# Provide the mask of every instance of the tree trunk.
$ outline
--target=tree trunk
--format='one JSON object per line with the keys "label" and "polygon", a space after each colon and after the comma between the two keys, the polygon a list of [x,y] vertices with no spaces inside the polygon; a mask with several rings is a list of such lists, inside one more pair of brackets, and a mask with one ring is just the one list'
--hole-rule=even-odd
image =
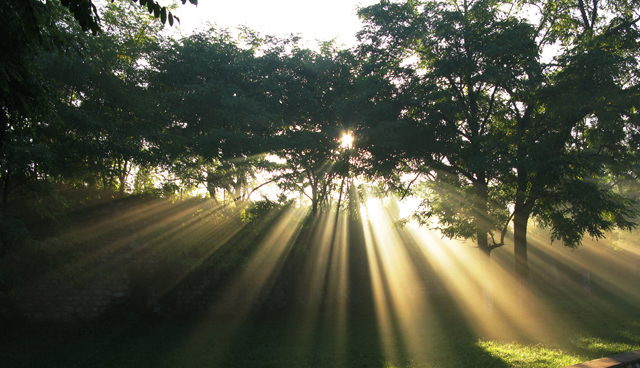
{"label": "tree trunk", "polygon": [[520,308],[525,309],[529,307],[529,292],[528,285],[529,269],[528,262],[527,239],[527,224],[531,213],[530,206],[527,205],[522,197],[517,195],[514,211],[514,240],[515,270],[518,288],[517,291],[517,298],[519,302]]}
{"label": "tree trunk", "polygon": [[486,232],[482,238],[481,238],[479,233],[478,241],[481,272],[481,277],[480,281],[482,292],[482,300],[484,311],[488,315],[492,314],[494,305],[493,274],[491,264],[490,253],[492,249],[488,244],[488,238]]}
{"label": "tree trunk", "polygon": [[216,190],[217,188],[214,184],[213,173],[211,170],[207,170],[206,185],[208,193],[209,191],[210,196],[213,200],[217,202],[217,199],[215,198],[216,194]]}
{"label": "tree trunk", "polygon": [[[532,188],[529,188],[528,171],[524,168],[519,166],[517,169],[517,184],[518,182],[514,207],[514,215],[513,219],[514,231],[514,245],[515,271],[518,282],[525,283],[529,275],[528,259],[527,240],[527,226],[529,218],[531,214],[531,205],[533,198],[531,194],[527,198],[527,189],[532,190]],[[519,127],[519,129],[524,129],[524,127]]]}
{"label": "tree trunk", "polygon": [[125,194],[126,184],[128,165],[128,160],[121,159],[123,160],[119,162],[120,173],[119,178],[120,183],[119,192],[120,197],[124,197]]}
{"label": "tree trunk", "polygon": [[5,209],[8,201],[8,197],[10,185],[10,171],[8,166],[4,172],[3,181],[2,206],[4,210]]}
{"label": "tree trunk", "polygon": [[474,223],[477,234],[477,240],[478,246],[482,253],[489,257],[490,253],[490,249],[488,241],[489,226],[488,217],[488,187],[483,178],[480,178],[480,180],[473,184],[476,192],[475,207],[475,223]]}
{"label": "tree trunk", "polygon": [[318,197],[317,188],[314,184],[314,186],[312,186],[312,217],[317,217],[318,211]]}
{"label": "tree trunk", "polygon": [[478,239],[477,238],[480,260],[480,264],[482,275],[483,280],[490,279],[491,272],[490,259],[490,254],[492,249],[488,243],[488,236],[486,232],[481,234],[480,230],[477,235]]}
{"label": "tree trunk", "polygon": [[[9,160],[5,160],[4,147],[4,140],[6,132],[8,128],[8,119],[4,112],[0,110],[0,162],[4,161],[8,165]],[[3,173],[3,183],[2,204],[3,210],[6,206],[8,198],[9,178],[9,169],[7,165]]]}
{"label": "tree trunk", "polygon": [[486,314],[491,314],[493,310],[493,279],[490,259],[490,255],[492,248],[489,244],[489,240],[488,201],[488,188],[483,176],[479,175],[480,181],[473,184],[476,190],[475,224],[477,241],[479,250],[481,275],[480,284],[481,282],[483,305]]}
{"label": "tree trunk", "polygon": [[234,203],[238,203],[241,199],[242,194],[240,180],[239,178],[238,181],[234,183],[233,184],[233,199]]}
{"label": "tree trunk", "polygon": [[488,238],[489,228],[487,219],[488,217],[488,188],[483,175],[477,174],[478,180],[473,183],[476,197],[475,200],[474,217],[475,215],[474,224],[476,230],[478,246],[482,253],[488,257],[490,254],[490,248],[488,242]]}
{"label": "tree trunk", "polygon": [[8,132],[9,124],[8,119],[4,112],[0,112],[0,160],[4,159],[4,141],[7,130]]}
{"label": "tree trunk", "polygon": [[528,278],[529,274],[527,243],[527,225],[530,215],[530,211],[525,206],[525,205],[517,201],[514,210],[514,217],[513,221],[514,225],[514,242],[515,264],[515,272],[519,281],[524,281]]}

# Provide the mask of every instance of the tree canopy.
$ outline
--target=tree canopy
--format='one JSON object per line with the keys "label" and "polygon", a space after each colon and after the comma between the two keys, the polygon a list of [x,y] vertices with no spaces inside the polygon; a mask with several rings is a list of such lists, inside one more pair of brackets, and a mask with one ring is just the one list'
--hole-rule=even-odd
{"label": "tree canopy", "polygon": [[[304,46],[298,37],[278,38],[243,29],[236,32],[214,28],[174,40],[162,33],[163,24],[175,18],[154,1],[109,2],[99,16],[92,1],[30,2],[7,1],[0,6],[5,54],[0,55],[0,176],[4,205],[23,192],[60,185],[115,190],[121,195],[148,190],[168,196],[199,186],[213,200],[241,204],[255,189],[274,182],[283,194],[307,197],[313,216],[358,190],[343,187],[356,176],[402,196],[418,196],[423,203],[412,217],[420,224],[438,228],[446,237],[474,238],[484,255],[505,244],[512,230],[518,274],[527,278],[527,225],[533,220],[550,229],[552,239],[571,247],[579,246],[584,234],[597,238],[614,228],[632,229],[637,212],[640,128],[638,119],[639,67],[639,5],[625,1],[508,1],[486,0],[381,2],[358,11],[364,23],[357,47],[348,51],[326,41],[313,50]],[[341,147],[341,139],[346,133],[354,136],[353,146]]]}
{"label": "tree canopy", "polygon": [[[487,255],[495,247],[502,246],[509,223],[513,221],[516,267],[522,278],[527,276],[526,247],[527,224],[531,215],[551,230],[552,238],[562,240],[566,246],[578,246],[585,233],[597,238],[615,226],[631,229],[636,212],[632,203],[615,184],[614,176],[627,174],[636,149],[629,139],[637,134],[638,8],[623,2],[555,2],[526,4],[479,0],[447,2],[384,2],[359,10],[366,25],[360,36],[360,52],[398,82],[408,97],[401,118],[372,126],[373,131],[402,131],[408,134],[372,134],[369,145],[384,169],[416,173],[429,179],[423,185],[423,208],[414,215],[421,223],[430,224],[433,217],[438,220],[438,228],[449,237],[475,238]],[[541,10],[539,22],[535,24],[513,12],[513,6],[531,6]],[[543,62],[544,46],[559,44],[558,54],[549,62]],[[375,138],[391,136],[399,140],[394,149],[379,144]],[[616,175],[614,167],[624,169]]]}

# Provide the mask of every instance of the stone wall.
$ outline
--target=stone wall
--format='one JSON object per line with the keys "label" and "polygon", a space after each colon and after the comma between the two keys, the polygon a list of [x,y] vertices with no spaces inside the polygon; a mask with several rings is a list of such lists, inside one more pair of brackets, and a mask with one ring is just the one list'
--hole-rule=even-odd
{"label": "stone wall", "polygon": [[[211,312],[233,312],[240,306],[245,309],[259,307],[274,309],[311,302],[334,303],[343,296],[351,303],[360,303],[364,290],[371,288],[351,284],[347,295],[329,297],[315,294],[299,284],[301,277],[294,276],[305,274],[302,264],[261,283],[259,288],[252,288],[251,283],[238,282],[237,275],[232,273],[222,274],[205,267],[188,270],[176,269],[177,261],[168,262],[161,252],[146,244],[144,240],[130,234],[125,240],[104,247],[74,264],[72,269],[62,269],[22,284],[9,294],[9,303],[0,301],[0,320],[9,318],[13,314],[17,313],[29,320],[70,321],[95,319],[112,309],[134,309],[162,316],[193,315]],[[26,259],[9,254],[2,262],[14,262],[17,267]],[[432,291],[442,291],[441,287],[433,284]],[[75,270],[79,276],[74,276]]]}
{"label": "stone wall", "polygon": [[577,364],[565,367],[566,368],[640,368],[640,350],[630,352],[621,354]]}
{"label": "stone wall", "polygon": [[[302,267],[290,269],[271,279],[261,282],[258,288],[248,282],[238,282],[237,274],[221,274],[206,268],[186,271],[176,270],[173,263],[167,263],[161,253],[140,245],[134,238],[122,246],[107,248],[83,261],[84,270],[82,279],[67,278],[56,273],[46,275],[16,288],[10,295],[10,305],[0,305],[0,319],[4,319],[16,312],[30,320],[66,321],[89,320],[97,318],[112,309],[117,313],[133,308],[160,316],[196,315],[212,312],[234,312],[241,308],[246,312],[252,308],[278,309],[312,303],[343,303],[346,299],[350,305],[361,305],[368,298],[366,292],[372,288],[350,280],[348,290],[342,295],[326,296],[299,283],[305,271]],[[430,286],[425,285],[424,290],[415,287],[414,293],[440,293],[444,290],[434,276]],[[24,261],[8,256],[4,261],[17,262]]]}
{"label": "stone wall", "polygon": [[[7,305],[0,309],[0,315],[15,312],[15,308],[28,319],[39,320],[59,320],[66,321],[82,319],[94,319],[104,312],[115,298],[123,298],[131,295],[131,285],[128,268],[132,266],[147,267],[154,264],[155,260],[152,254],[148,257],[135,256],[139,244],[135,240],[131,240],[128,245],[112,249],[103,249],[94,254],[83,259],[77,265],[50,273],[20,285],[9,294],[9,298],[12,304],[10,309]],[[25,261],[22,257],[9,255],[5,261],[20,263]]]}

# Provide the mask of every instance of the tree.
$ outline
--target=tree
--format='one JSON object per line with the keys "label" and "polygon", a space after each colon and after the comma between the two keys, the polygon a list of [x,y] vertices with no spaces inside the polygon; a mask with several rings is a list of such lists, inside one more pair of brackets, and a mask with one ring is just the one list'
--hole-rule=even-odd
{"label": "tree", "polygon": [[[282,187],[301,192],[311,200],[311,216],[317,216],[319,209],[330,202],[332,193],[337,190],[337,179],[350,176],[348,149],[340,147],[340,138],[349,131],[349,100],[353,91],[353,57],[347,50],[338,50],[330,43],[324,43],[320,52],[303,49],[294,49],[292,54],[285,56],[282,69],[277,77],[280,90],[280,114],[282,121],[274,153],[285,161]],[[305,192],[306,187],[310,189],[310,193]]]}
{"label": "tree", "polygon": [[[425,224],[431,216],[440,219],[440,228],[446,236],[475,238],[482,253],[488,256],[491,250],[504,244],[504,239],[489,241],[489,235],[496,231],[503,233],[506,207],[497,187],[497,180],[508,164],[502,128],[505,111],[517,93],[539,76],[538,50],[533,40],[533,28],[528,24],[500,11],[496,1],[484,1],[383,3],[359,10],[367,25],[360,37],[364,42],[360,52],[391,72],[390,76],[402,84],[401,93],[405,94],[405,111],[397,121],[372,127],[368,147],[379,162],[393,162],[388,168],[403,167],[404,171],[430,177],[435,186],[423,204],[424,210],[415,215]],[[399,140],[395,145],[379,144],[377,131],[395,131],[392,136]],[[401,63],[412,57],[418,60],[412,69]]]}
{"label": "tree", "polygon": [[240,202],[248,200],[250,195],[250,190],[257,177],[258,171],[269,171],[272,165],[269,161],[265,159],[265,155],[258,155],[250,157],[242,157],[229,161],[224,161],[206,171],[206,186],[211,198],[217,201],[216,196],[216,189],[224,189],[234,202]]}
{"label": "tree", "polygon": [[68,182],[79,181],[94,188],[98,183],[104,188],[118,188],[122,196],[125,192],[128,176],[135,165],[147,165],[153,162],[150,143],[154,136],[156,114],[145,85],[148,71],[144,66],[158,46],[161,24],[137,9],[123,3],[109,5],[104,14],[105,32],[89,38],[76,27],[71,26],[66,30],[73,39],[73,47],[80,51],[61,58],[53,54],[42,60],[42,66],[60,98],[56,104],[57,115],[62,121],[51,147],[57,154],[57,166],[50,174],[62,178]]}
{"label": "tree", "polygon": [[[247,175],[253,170],[243,163],[255,163],[253,156],[268,152],[268,137],[277,127],[271,107],[274,103],[268,80],[271,74],[270,68],[279,67],[255,55],[255,49],[241,47],[229,32],[212,29],[166,45],[152,64],[157,71],[149,81],[150,90],[154,93],[158,108],[163,110],[164,118],[162,133],[154,144],[163,149],[164,165],[184,179],[207,183],[211,191],[215,188],[230,189],[234,198],[246,191]],[[223,182],[221,172],[238,174],[234,182]]]}
{"label": "tree", "polygon": [[50,101],[52,95],[50,86],[38,67],[37,58],[44,53],[59,49],[59,42],[62,37],[56,26],[56,21],[60,19],[60,9],[48,3],[37,2],[34,6],[42,26],[42,42],[31,42],[29,25],[18,16],[24,4],[20,1],[13,0],[0,3],[0,26],[3,36],[0,41],[3,51],[0,56],[0,181],[2,185],[2,203],[6,205],[11,190],[37,176],[36,168],[44,165],[50,156],[43,131],[46,127],[42,120],[47,119],[51,122],[53,114]]}
{"label": "tree", "polygon": [[127,176],[134,162],[140,163],[149,161],[145,145],[150,136],[149,116],[153,115],[145,95],[145,78],[144,59],[149,57],[151,50],[158,41],[159,23],[123,2],[109,4],[104,11],[106,31],[94,37],[87,37],[59,4],[35,2],[41,27],[38,40],[30,37],[28,26],[19,15],[25,2],[20,4],[3,3],[1,15],[6,16],[7,36],[4,40],[8,56],[0,61],[2,88],[2,108],[0,134],[0,147],[4,204],[11,189],[30,183],[41,184],[51,181],[74,181],[93,186],[98,182],[107,187],[118,183],[119,190],[124,193]]}
{"label": "tree", "polygon": [[597,238],[604,237],[604,232],[615,228],[630,229],[635,225],[630,220],[638,214],[633,208],[633,202],[617,189],[611,178],[626,173],[637,158],[629,154],[630,140],[637,130],[637,72],[638,8],[624,1],[603,3],[597,0],[590,3],[579,0],[575,2],[540,2],[541,13],[537,39],[541,47],[558,42],[562,42],[560,53],[548,67],[544,79],[520,97],[517,104],[512,105],[509,113],[512,123],[510,130],[513,168],[504,178],[503,182],[513,186],[515,267],[520,280],[528,276],[527,249],[527,224],[531,216],[552,230],[552,239],[560,239],[567,247],[579,246],[585,233]]}
{"label": "tree", "polygon": [[[537,27],[500,10],[500,3],[493,1],[463,1],[445,4],[438,2],[392,4],[385,2],[360,10],[368,25],[361,35],[366,42],[360,50],[392,74],[401,86],[401,93],[408,95],[405,112],[397,121],[372,127],[370,136],[373,155],[393,169],[399,168],[430,177],[425,210],[416,214],[424,224],[433,216],[440,220],[440,229],[448,236],[475,237],[484,254],[503,244],[507,224],[513,219],[517,274],[522,280],[527,277],[526,236],[528,219],[533,216],[551,229],[553,239],[560,239],[568,246],[577,246],[585,232],[597,238],[614,226],[632,228],[633,203],[616,191],[610,178],[629,170],[632,134],[637,134],[636,96],[637,86],[636,31],[637,11],[624,2],[609,3],[617,11],[607,24],[598,16],[606,11],[598,0],[588,5],[580,1],[537,3],[544,12]],[[539,52],[544,45],[563,42],[560,56],[550,65],[542,64]],[[395,145],[380,145],[375,133],[401,129],[403,133]],[[405,60],[408,55],[420,60],[413,67],[403,66],[396,60]],[[501,240],[489,243],[487,235],[499,231]]]}
{"label": "tree", "polygon": [[[60,122],[53,110],[51,102],[55,98],[47,80],[43,78],[35,61],[41,54],[54,53],[61,58],[74,47],[67,28],[71,21],[68,10],[84,32],[90,30],[96,35],[100,29],[100,21],[97,8],[91,0],[72,0],[50,1],[28,0],[7,0],[0,5],[0,16],[3,32],[2,44],[4,52],[0,58],[0,135],[0,177],[3,189],[3,203],[6,203],[10,191],[29,177],[37,177],[33,168],[39,166],[40,171],[45,161],[51,161],[51,152],[45,143],[34,140],[34,137],[42,138],[44,134],[34,132],[48,125],[45,130],[51,130],[51,124]],[[164,23],[168,20],[171,25],[174,17],[166,7],[162,7],[154,0],[141,0],[139,4]],[[26,137],[28,145],[16,150],[20,143],[18,137]],[[126,22],[127,15],[121,13],[116,15],[119,21]],[[118,1],[117,4],[127,4],[127,1]],[[106,17],[114,13],[106,10]],[[15,161],[19,156],[23,157],[20,162]],[[192,4],[197,4],[197,0],[190,0]],[[38,120],[47,119],[46,124]],[[114,25],[111,21],[107,20],[107,24]],[[26,154],[26,150],[31,150],[31,154]]]}

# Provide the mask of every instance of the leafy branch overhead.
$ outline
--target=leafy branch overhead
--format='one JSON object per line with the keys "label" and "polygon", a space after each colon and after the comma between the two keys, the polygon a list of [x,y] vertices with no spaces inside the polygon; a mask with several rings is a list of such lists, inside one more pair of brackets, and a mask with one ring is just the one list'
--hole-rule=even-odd
{"label": "leafy branch overhead", "polygon": [[[101,30],[100,24],[101,20],[96,6],[92,0],[60,0],[60,4],[68,9],[81,27],[84,32],[90,31],[95,34]],[[170,26],[173,26],[174,20],[180,22],[179,18],[171,13],[166,6],[162,6],[155,0],[130,0],[134,2],[138,2],[141,7],[145,7],[152,16],[161,20],[164,25],[168,21]],[[25,0],[26,19],[32,22],[37,22],[37,17],[34,15],[35,9],[32,3],[37,0]],[[180,0],[184,6],[187,2],[197,6],[198,0]],[[110,0],[112,3],[121,0]],[[37,29],[36,23],[32,28]]]}

